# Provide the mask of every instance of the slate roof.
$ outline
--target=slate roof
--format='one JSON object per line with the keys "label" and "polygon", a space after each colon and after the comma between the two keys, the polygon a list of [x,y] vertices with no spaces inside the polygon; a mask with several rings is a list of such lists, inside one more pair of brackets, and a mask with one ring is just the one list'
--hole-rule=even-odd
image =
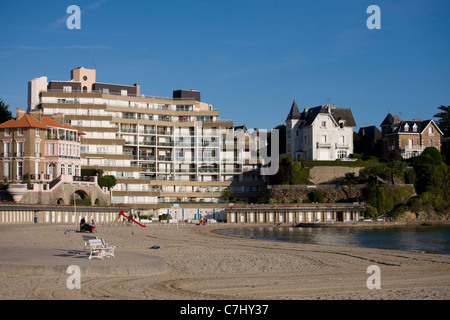
{"label": "slate roof", "polygon": [[288,120],[295,119],[299,119],[300,115],[300,114],[295,98],[291,107],[291,109],[287,117],[286,121]]}
{"label": "slate roof", "polygon": [[388,114],[383,121],[380,126],[389,125],[393,124],[394,122],[394,117],[390,114],[392,113],[388,113]]}
{"label": "slate roof", "polygon": [[[393,133],[419,133],[423,132],[428,125],[433,121],[431,120],[403,120],[397,127],[393,128],[392,134]],[[413,131],[413,126],[416,125],[417,127],[417,131]],[[443,134],[438,126],[435,124],[436,127],[441,134]],[[406,124],[409,129],[407,131],[406,128],[405,130]]]}
{"label": "slate roof", "polygon": [[303,122],[300,126],[307,126],[312,124],[316,118],[320,113],[329,113],[329,109],[331,114],[331,115],[336,122],[343,120],[345,121],[345,127],[355,127],[356,125],[352,112],[349,108],[331,108],[327,106],[319,106],[308,109],[305,109],[301,114],[298,110],[298,107],[295,100],[294,101],[291,110],[286,120],[295,119],[302,120]]}

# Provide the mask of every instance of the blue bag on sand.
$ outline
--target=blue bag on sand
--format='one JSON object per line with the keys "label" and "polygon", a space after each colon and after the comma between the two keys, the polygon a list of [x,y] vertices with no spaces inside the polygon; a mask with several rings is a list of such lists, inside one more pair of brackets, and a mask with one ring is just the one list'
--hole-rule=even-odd
{"label": "blue bag on sand", "polygon": [[152,249],[158,249],[161,247],[159,245],[155,245],[150,248]]}

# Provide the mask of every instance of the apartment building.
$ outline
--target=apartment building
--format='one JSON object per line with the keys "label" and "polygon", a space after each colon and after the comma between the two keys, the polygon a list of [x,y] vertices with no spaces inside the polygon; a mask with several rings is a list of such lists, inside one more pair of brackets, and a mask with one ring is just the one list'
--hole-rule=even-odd
{"label": "apartment building", "polygon": [[79,176],[81,168],[80,145],[80,138],[84,133],[64,123],[64,114],[58,114],[42,116],[40,110],[33,110],[29,115],[22,109],[18,109],[16,118],[0,124],[0,152],[2,165],[0,167],[0,177],[14,183],[19,183],[23,181],[27,173],[31,182],[49,182],[62,175]]}
{"label": "apartment building", "polygon": [[441,145],[441,140],[444,134],[433,120],[423,120],[419,119],[409,120],[403,120],[398,116],[393,116],[389,113],[380,125],[382,136],[382,157],[387,158],[391,155],[393,151],[399,151],[403,159],[406,159],[420,155],[426,147],[435,147],[440,151]]}
{"label": "apartment building", "polygon": [[286,120],[286,154],[297,160],[300,156],[307,160],[329,160],[344,159],[353,153],[353,129],[356,125],[351,110],[347,108],[338,108],[333,104],[328,104],[325,106],[319,106],[311,108],[305,107],[301,113],[295,99]]}
{"label": "apartment building", "polygon": [[232,198],[251,201],[257,197],[264,186],[264,178],[258,173],[262,162],[255,158],[259,141],[258,131],[234,126],[233,121],[220,119],[220,112],[210,104],[201,101],[200,92],[193,90],[175,90],[172,97],[149,96],[141,94],[140,84],[122,85],[96,82],[96,69],[77,68],[71,71],[71,79],[67,81],[48,81],[46,76],[29,81],[28,112],[40,110],[45,117],[59,112],[65,114],[65,123],[86,133],[81,139],[80,155],[83,169],[102,169],[105,175],[114,175],[118,182],[112,191],[112,204],[128,204],[139,210],[163,207],[162,204],[181,203],[217,203],[221,201],[223,191],[227,189],[232,192]]}

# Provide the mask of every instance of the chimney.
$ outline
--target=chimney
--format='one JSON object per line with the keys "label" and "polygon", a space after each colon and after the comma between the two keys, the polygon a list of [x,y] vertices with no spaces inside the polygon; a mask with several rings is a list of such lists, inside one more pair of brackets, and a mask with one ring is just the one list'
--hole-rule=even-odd
{"label": "chimney", "polygon": [[140,85],[141,84],[137,83],[133,85],[136,87],[136,96],[140,96]]}
{"label": "chimney", "polygon": [[57,113],[53,115],[52,118],[55,121],[59,124],[63,126],[64,126],[64,114],[62,113]]}
{"label": "chimney", "polygon": [[25,114],[25,113],[24,109],[20,108],[16,108],[16,120],[18,120],[22,118]]}
{"label": "chimney", "polygon": [[29,114],[35,119],[40,122],[41,122],[42,110],[38,109],[33,109],[35,110],[30,110]]}

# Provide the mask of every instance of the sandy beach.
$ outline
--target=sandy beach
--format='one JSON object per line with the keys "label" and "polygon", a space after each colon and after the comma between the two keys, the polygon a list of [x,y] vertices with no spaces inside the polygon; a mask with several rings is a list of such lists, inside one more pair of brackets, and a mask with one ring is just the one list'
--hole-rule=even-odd
{"label": "sandy beach", "polygon": [[[29,275],[1,274],[0,279],[0,299],[5,300],[73,300],[97,299],[102,300],[138,300],[145,299],[168,300],[307,300],[342,300],[446,300],[450,298],[450,255],[441,255],[350,247],[296,244],[230,237],[212,233],[216,228],[239,227],[235,225],[209,226],[205,227],[196,225],[170,226],[151,225],[145,228],[134,226],[99,226],[96,235],[117,246],[116,257],[126,253],[157,256],[163,258],[167,269],[159,273],[147,275],[120,275],[86,276],[81,278],[81,289],[69,290],[66,283],[69,274],[53,275]],[[37,225],[0,225],[0,248],[17,247],[30,248],[83,249],[83,244],[80,233],[74,232],[64,233],[68,229],[77,229],[72,225]],[[380,289],[368,290],[367,279],[372,275],[366,272],[371,264],[380,267]],[[113,260],[93,261],[106,265]],[[160,249],[150,249],[154,245],[159,245]]]}

